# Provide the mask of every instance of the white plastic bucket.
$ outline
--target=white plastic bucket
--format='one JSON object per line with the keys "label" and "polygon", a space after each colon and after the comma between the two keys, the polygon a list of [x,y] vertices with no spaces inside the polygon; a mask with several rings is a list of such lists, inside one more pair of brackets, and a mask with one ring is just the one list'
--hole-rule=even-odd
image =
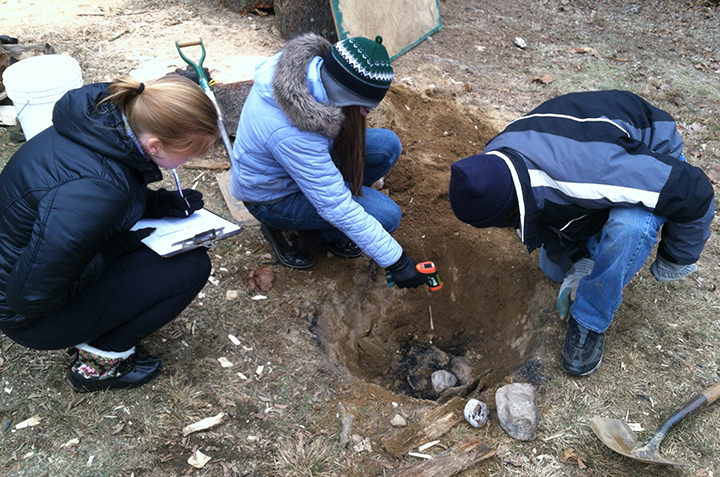
{"label": "white plastic bucket", "polygon": [[2,79],[8,96],[12,101],[24,134],[27,140],[52,125],[52,112],[55,104],[67,91],[83,86],[82,74],[78,61],[69,56],[59,55],[40,55],[25,59],[11,65],[3,72]]}

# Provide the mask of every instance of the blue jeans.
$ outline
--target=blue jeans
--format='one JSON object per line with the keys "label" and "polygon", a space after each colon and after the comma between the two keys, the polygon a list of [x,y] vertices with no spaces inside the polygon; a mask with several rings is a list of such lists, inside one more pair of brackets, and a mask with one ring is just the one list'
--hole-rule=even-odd
{"label": "blue jeans", "polygon": [[[643,266],[657,241],[660,228],[668,220],[640,207],[611,209],[608,219],[600,232],[590,239],[587,248],[595,263],[592,272],[587,276],[580,280],[575,300],[570,308],[570,314],[578,323],[595,332],[604,333],[610,325],[622,301],[623,289]],[[541,249],[539,260],[540,268],[547,277],[556,282],[563,282],[566,273],[547,258],[544,249]],[[681,154],[678,159],[685,162],[686,158]]]}
{"label": "blue jeans", "polygon": [[[387,196],[369,186],[386,174],[397,161],[401,152],[401,142],[393,131],[382,129],[368,129],[366,133],[365,160],[363,179],[362,196],[353,196],[353,200],[360,204],[366,212],[376,218],[389,233],[395,231],[399,225],[401,217],[401,211],[398,205]],[[256,204],[246,203],[248,211],[263,224],[283,230],[306,230],[319,231],[323,240],[329,242],[340,239],[346,239],[345,235],[320,216],[313,205],[300,191],[275,202]]]}
{"label": "blue jeans", "polygon": [[[591,274],[580,280],[577,292],[576,299],[571,306],[570,314],[580,324],[596,332],[604,333],[609,326],[622,300],[623,289],[642,267],[657,241],[658,234],[666,219],[640,207],[611,209],[608,219],[600,232],[590,239],[587,248],[595,263]],[[547,277],[556,282],[563,282],[566,273],[558,266],[549,260],[544,249],[540,249],[539,266]]]}

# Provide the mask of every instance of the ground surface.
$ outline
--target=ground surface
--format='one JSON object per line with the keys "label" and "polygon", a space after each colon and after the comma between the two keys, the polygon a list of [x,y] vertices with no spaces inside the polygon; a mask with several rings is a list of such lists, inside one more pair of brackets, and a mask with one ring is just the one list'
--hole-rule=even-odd
{"label": "ground surface", "polygon": [[[395,432],[389,421],[398,412],[414,423],[437,403],[402,395],[399,353],[406,342],[431,344],[468,358],[481,383],[469,396],[485,400],[494,411],[493,391],[510,379],[536,385],[540,421],[535,442],[514,441],[503,432],[495,416],[479,431],[461,422],[440,440],[445,448],[475,435],[497,450],[497,454],[461,475],[649,475],[712,476],[720,472],[720,411],[711,407],[682,423],[665,439],[662,452],[691,464],[678,470],[649,466],[618,456],[598,442],[588,426],[591,416],[619,417],[642,426],[644,438],[686,399],[720,379],[720,301],[716,290],[720,274],[718,227],[716,223],[696,275],[679,283],[659,285],[645,267],[631,283],[607,337],[606,354],[600,371],[585,379],[569,378],[559,370],[559,349],[565,330],[553,312],[557,286],[544,278],[512,233],[471,230],[453,218],[446,199],[448,167],[454,160],[481,151],[483,144],[508,121],[553,96],[571,91],[616,88],[631,89],[677,117],[689,161],[704,168],[715,184],[720,178],[720,28],[720,10],[708,1],[591,2],[562,0],[492,2],[440,0],[443,29],[394,62],[397,82],[382,105],[371,116],[372,125],[395,129],[404,145],[404,155],[385,183],[386,191],[403,207],[404,219],[395,236],[416,258],[436,261],[446,286],[440,292],[387,290],[382,273],[367,257],[348,262],[322,255],[313,272],[292,272],[273,263],[268,247],[254,227],[212,249],[213,279],[180,318],[148,339],[146,346],[162,355],[167,369],[154,383],[134,391],[76,395],[68,389],[63,376],[68,360],[62,351],[33,352],[0,337],[0,465],[8,475],[403,475],[398,469],[419,462],[415,457],[393,458],[380,443]],[[80,61],[86,82],[110,80],[131,70],[162,73],[181,66],[173,41],[202,37],[209,54],[205,64],[220,83],[245,79],[239,56],[274,54],[283,44],[271,16],[242,16],[213,1],[68,2],[0,0],[0,32],[28,42],[45,42]],[[181,170],[181,179],[204,192],[209,209],[227,213],[212,170],[195,163]],[[269,292],[250,288],[248,273],[270,263],[276,279]],[[229,417],[217,428],[183,437],[183,426],[224,411]],[[9,139],[18,128],[0,129],[0,166],[19,145]],[[198,471],[186,461],[198,449],[212,459]],[[17,423],[37,414],[39,425],[15,430]],[[515,36],[527,42],[525,50],[514,44]],[[220,356],[234,364],[221,368]]]}

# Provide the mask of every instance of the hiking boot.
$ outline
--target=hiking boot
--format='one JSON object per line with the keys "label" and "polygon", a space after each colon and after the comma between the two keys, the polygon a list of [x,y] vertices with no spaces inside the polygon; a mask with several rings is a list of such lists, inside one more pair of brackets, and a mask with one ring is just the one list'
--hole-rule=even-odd
{"label": "hiking boot", "polygon": [[604,334],[592,331],[580,324],[571,316],[569,318],[565,341],[562,348],[563,370],[570,375],[579,376],[586,376],[591,374],[597,370],[601,364],[604,344]]}
{"label": "hiking boot", "polygon": [[295,269],[309,269],[315,265],[315,260],[309,253],[303,252],[289,244],[282,233],[280,229],[261,224],[260,229],[262,234],[265,238],[270,243],[274,253],[279,262],[285,266]]}
{"label": "hiking boot", "polygon": [[330,252],[335,255],[339,257],[346,258],[356,258],[360,257],[363,253],[361,249],[352,241],[345,239],[341,239],[333,241],[327,243],[327,247]]}
{"label": "hiking boot", "polygon": [[90,359],[81,350],[71,364],[67,376],[67,380],[72,389],[77,392],[90,392],[115,388],[125,389],[137,387],[155,378],[160,372],[162,368],[162,359],[149,355],[139,356],[135,353],[126,359],[119,360],[115,363],[106,362],[102,365],[98,359]]}

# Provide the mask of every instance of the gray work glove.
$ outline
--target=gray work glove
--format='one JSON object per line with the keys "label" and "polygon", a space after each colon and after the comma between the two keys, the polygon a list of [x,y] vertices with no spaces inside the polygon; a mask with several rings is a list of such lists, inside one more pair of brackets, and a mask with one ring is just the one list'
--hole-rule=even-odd
{"label": "gray work glove", "polygon": [[695,263],[682,265],[680,264],[675,264],[659,256],[658,255],[650,268],[652,273],[659,282],[669,282],[681,279],[689,275],[697,270],[697,266]]}
{"label": "gray work glove", "polygon": [[594,260],[587,258],[583,258],[574,263],[568,271],[561,285],[556,305],[560,318],[565,319],[568,317],[570,305],[575,301],[577,289],[582,278],[590,274],[594,266]]}

